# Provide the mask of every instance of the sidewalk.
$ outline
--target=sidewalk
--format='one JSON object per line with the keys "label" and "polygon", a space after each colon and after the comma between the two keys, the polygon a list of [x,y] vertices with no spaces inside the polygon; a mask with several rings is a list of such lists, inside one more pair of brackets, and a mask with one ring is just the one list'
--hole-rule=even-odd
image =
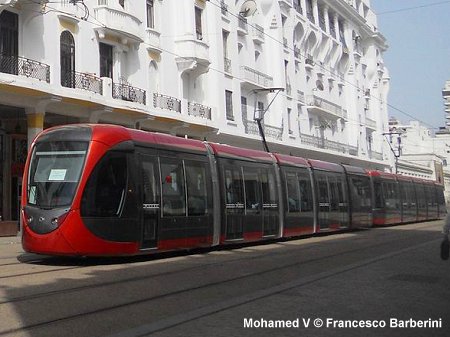
{"label": "sidewalk", "polygon": [[0,245],[13,244],[20,244],[21,242],[21,237],[18,235],[14,236],[12,236],[0,237]]}

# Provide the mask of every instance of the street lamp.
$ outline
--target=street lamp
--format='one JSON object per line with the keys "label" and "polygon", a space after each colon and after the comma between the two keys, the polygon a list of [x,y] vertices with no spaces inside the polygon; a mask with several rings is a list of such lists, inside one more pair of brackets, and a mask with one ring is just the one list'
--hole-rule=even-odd
{"label": "street lamp", "polygon": [[[257,123],[259,132],[261,137],[264,148],[266,152],[270,152],[266,141],[265,136],[264,130],[262,125],[262,121],[264,118],[265,113],[266,113],[277,96],[281,91],[284,91],[284,88],[280,87],[271,87],[267,88],[263,88],[255,89],[251,92],[255,95],[254,114],[254,121]],[[257,94],[261,92],[276,93],[266,108],[262,110],[258,110],[257,107]]]}

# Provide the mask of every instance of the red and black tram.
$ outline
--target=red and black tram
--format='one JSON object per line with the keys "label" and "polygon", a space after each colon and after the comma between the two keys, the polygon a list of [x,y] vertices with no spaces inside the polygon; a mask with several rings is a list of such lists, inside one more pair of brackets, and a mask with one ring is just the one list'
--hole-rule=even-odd
{"label": "red and black tram", "polygon": [[82,125],[56,127],[44,131],[33,141],[25,169],[22,199],[23,246],[26,251],[45,254],[87,256],[132,255],[163,251],[213,246],[305,235],[354,228],[435,219],[445,215],[443,187],[434,183],[374,171],[368,172],[360,168],[188,139],[109,125]]}

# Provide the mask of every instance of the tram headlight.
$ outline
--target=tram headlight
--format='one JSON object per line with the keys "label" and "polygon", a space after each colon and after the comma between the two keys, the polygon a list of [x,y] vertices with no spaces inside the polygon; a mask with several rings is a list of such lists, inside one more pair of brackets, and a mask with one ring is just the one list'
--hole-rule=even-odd
{"label": "tram headlight", "polygon": [[64,221],[69,213],[65,213],[57,217],[56,217],[51,220],[51,224],[55,227],[59,227]]}

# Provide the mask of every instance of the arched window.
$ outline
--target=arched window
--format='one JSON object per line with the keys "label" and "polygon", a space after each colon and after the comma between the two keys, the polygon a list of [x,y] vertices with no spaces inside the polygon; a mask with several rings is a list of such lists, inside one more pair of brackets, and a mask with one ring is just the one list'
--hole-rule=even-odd
{"label": "arched window", "polygon": [[14,13],[5,10],[0,13],[0,72],[14,74],[18,74],[18,15]]}
{"label": "arched window", "polygon": [[74,88],[75,86],[75,46],[74,39],[72,35],[69,31],[65,31],[61,33],[60,40],[60,54],[61,76],[61,85],[65,87]]}

